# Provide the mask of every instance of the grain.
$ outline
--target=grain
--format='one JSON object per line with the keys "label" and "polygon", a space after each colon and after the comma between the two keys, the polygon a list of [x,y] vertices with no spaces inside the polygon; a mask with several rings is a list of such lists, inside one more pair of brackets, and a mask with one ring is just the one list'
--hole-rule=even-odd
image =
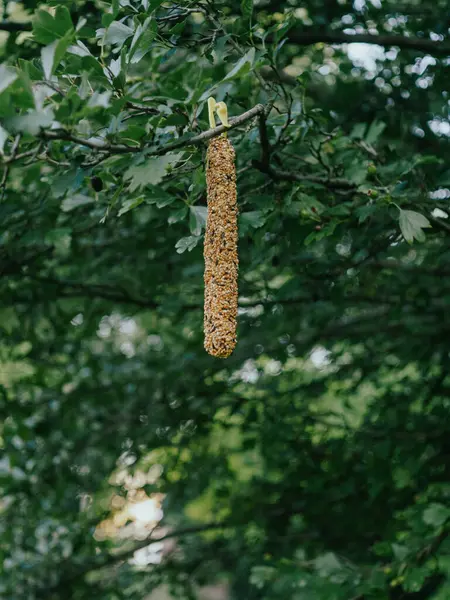
{"label": "grain", "polygon": [[207,352],[213,356],[223,358],[230,356],[236,345],[237,312],[238,304],[238,261],[237,242],[238,238],[237,221],[237,208],[235,154],[234,148],[228,138],[221,136],[211,140],[208,147],[206,173],[208,210],[204,246],[205,271],[204,276],[205,289],[204,306],[204,346]]}

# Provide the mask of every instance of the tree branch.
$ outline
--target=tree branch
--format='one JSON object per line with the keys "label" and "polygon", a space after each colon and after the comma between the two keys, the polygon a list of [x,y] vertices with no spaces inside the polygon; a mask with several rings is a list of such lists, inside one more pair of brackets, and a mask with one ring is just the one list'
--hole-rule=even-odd
{"label": "tree branch", "polygon": [[450,55],[450,41],[434,41],[430,39],[413,37],[408,37],[401,35],[374,35],[366,33],[360,34],[348,34],[341,31],[302,31],[298,29],[293,29],[287,33],[287,37],[290,43],[296,44],[302,46],[312,45],[321,42],[329,44],[360,43],[376,44],[382,46],[396,46],[402,49],[416,50],[433,55]]}
{"label": "tree branch", "polygon": [[332,189],[350,190],[354,190],[358,187],[354,183],[348,180],[340,178],[333,178],[310,175],[305,175],[274,169],[270,165],[271,148],[266,125],[266,112],[265,110],[259,114],[259,132],[261,144],[261,161],[254,160],[252,164],[256,168],[265,173],[274,180],[282,180],[294,182],[308,182],[320,184]]}
{"label": "tree branch", "polygon": [[323,185],[331,189],[348,190],[346,191],[356,190],[357,186],[352,182],[348,180],[340,178],[330,178],[313,175],[294,173],[281,170],[275,169],[258,161],[253,161],[253,166],[265,173],[275,181],[287,181],[303,183],[309,183],[307,182]]}
{"label": "tree branch", "polygon": [[266,116],[263,112],[259,117],[259,133],[261,144],[261,168],[266,170],[270,170],[270,165],[271,147],[268,135],[266,123]]}
{"label": "tree branch", "polygon": [[137,543],[131,548],[115,554],[109,554],[98,557],[94,557],[91,564],[83,566],[64,577],[63,576],[53,590],[62,588],[72,581],[91,572],[114,564],[117,562],[126,560],[132,557],[135,552],[152,544],[162,542],[166,540],[204,532],[216,529],[224,529],[232,527],[234,525],[214,522],[197,526],[193,526],[171,531],[164,535],[157,538],[152,537],[153,530],[149,537]]}
{"label": "tree branch", "polygon": [[193,526],[168,532],[168,533],[160,537],[156,538],[149,537],[144,540],[139,542],[131,548],[120,553],[109,555],[99,566],[93,567],[96,569],[118,561],[129,559],[139,550],[146,547],[151,544],[155,543],[159,543],[169,539],[182,537],[216,529],[225,529],[235,526],[231,524],[215,522],[197,526]]}
{"label": "tree branch", "polygon": [[198,145],[220,135],[225,132],[233,129],[243,124],[264,112],[265,108],[262,104],[257,104],[255,107],[237,117],[230,119],[230,126],[228,127],[221,125],[217,127],[203,132],[197,135],[188,135],[164,146],[156,147],[136,147],[119,144],[111,144],[100,139],[86,139],[73,135],[66,131],[42,131],[41,136],[48,140],[64,140],[73,142],[80,145],[85,146],[94,150],[103,151],[114,154],[139,153],[145,151],[147,156],[160,156],[183,147]]}
{"label": "tree branch", "polygon": [[13,32],[31,31],[32,28],[31,23],[23,23],[3,21],[1,22],[0,23],[0,31]]}
{"label": "tree branch", "polygon": [[[104,284],[88,283],[73,281],[60,280],[54,277],[33,275],[28,273],[27,277],[44,284],[52,285],[57,287],[59,296],[71,298],[84,297],[96,299],[100,299],[121,304],[128,304],[147,309],[154,310],[164,306],[164,300],[158,302],[149,298],[133,296],[117,286],[113,286]],[[287,305],[309,302],[308,298],[300,298],[268,299],[242,299],[239,303],[239,307],[243,309],[250,308],[260,305],[268,306],[273,306],[278,304]],[[184,304],[179,306],[180,310],[187,311],[201,310],[204,306],[199,302],[198,304]]]}

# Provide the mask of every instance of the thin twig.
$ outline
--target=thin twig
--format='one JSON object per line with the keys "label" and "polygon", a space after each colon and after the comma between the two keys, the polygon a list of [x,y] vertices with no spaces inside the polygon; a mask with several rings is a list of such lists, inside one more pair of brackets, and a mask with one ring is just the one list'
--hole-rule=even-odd
{"label": "thin twig", "polygon": [[6,185],[10,167],[8,163],[13,161],[16,155],[19,143],[21,138],[21,134],[16,135],[16,136],[11,149],[11,153],[7,163],[5,167],[1,183],[0,182],[1,196],[1,201],[3,201],[5,195],[6,189]]}

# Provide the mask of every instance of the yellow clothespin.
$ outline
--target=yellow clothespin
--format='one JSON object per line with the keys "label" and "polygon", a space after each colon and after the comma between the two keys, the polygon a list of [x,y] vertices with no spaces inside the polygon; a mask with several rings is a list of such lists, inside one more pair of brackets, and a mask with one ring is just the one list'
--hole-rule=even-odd
{"label": "yellow clothespin", "polygon": [[226,104],[223,101],[215,104],[217,114],[221,122],[225,127],[229,127],[230,126],[228,122],[228,113]]}
{"label": "yellow clothespin", "polygon": [[[213,97],[208,98],[208,106],[209,122],[211,129],[216,127],[214,112],[215,110],[222,124],[226,127],[230,127],[228,120],[228,112],[227,108],[226,103],[222,101],[217,103]],[[226,133],[223,134],[226,136]]]}
{"label": "yellow clothespin", "polygon": [[209,120],[210,128],[215,128],[216,126],[214,112],[216,105],[215,99],[211,96],[208,100],[208,108]]}

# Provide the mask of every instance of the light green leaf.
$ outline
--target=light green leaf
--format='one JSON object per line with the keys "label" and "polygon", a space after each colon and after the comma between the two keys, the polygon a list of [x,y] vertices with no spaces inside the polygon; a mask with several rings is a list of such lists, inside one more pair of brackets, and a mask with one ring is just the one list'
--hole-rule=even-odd
{"label": "light green leaf", "polygon": [[437,528],[442,526],[450,517],[450,509],[444,505],[439,503],[431,503],[425,510],[423,514],[423,520],[426,524]]}
{"label": "light green leaf", "polygon": [[191,233],[195,236],[199,236],[204,228],[206,224],[207,212],[207,207],[201,206],[190,206],[190,227]]}
{"label": "light green leaf", "polygon": [[138,197],[140,198],[136,198],[130,199],[125,201],[119,211],[118,216],[119,217],[126,213],[135,208],[144,202],[145,198],[143,197]]}
{"label": "light green leaf", "polygon": [[363,139],[366,128],[366,124],[364,123],[357,123],[357,124],[353,126],[352,130],[349,137],[352,139]]}
{"label": "light green leaf", "polygon": [[166,173],[168,167],[177,162],[182,154],[176,153],[148,159],[144,164],[130,167],[124,174],[124,179],[131,180],[129,189],[132,192],[138,188],[150,184],[156,185],[162,180]]}
{"label": "light green leaf", "polygon": [[241,3],[241,11],[244,18],[251,18],[253,11],[253,0],[242,0]]}
{"label": "light green leaf", "polygon": [[16,72],[12,69],[2,64],[0,66],[0,95],[4,91],[16,80],[18,76]]}
{"label": "light green leaf", "polygon": [[367,167],[363,163],[359,161],[355,161],[349,165],[345,170],[346,177],[356,184],[359,185],[366,179],[367,175]]}
{"label": "light green leaf", "polygon": [[64,199],[62,203],[61,208],[63,212],[68,212],[74,209],[87,204],[94,202],[94,198],[81,194],[75,194]]}
{"label": "light green leaf", "polygon": [[254,586],[259,589],[261,589],[269,582],[276,578],[277,571],[274,567],[261,565],[262,566],[253,566],[250,577],[250,584]]}
{"label": "light green leaf", "polygon": [[341,563],[334,553],[330,552],[319,556],[314,560],[314,564],[316,569],[321,577],[327,578],[333,573],[343,568],[342,567]]}
{"label": "light green leaf", "polygon": [[374,121],[370,126],[368,131],[365,137],[365,141],[369,144],[374,145],[372,144],[376,143],[379,137],[386,127],[386,123],[379,121]]}
{"label": "light green leaf", "polygon": [[186,250],[190,252],[194,248],[196,247],[201,237],[193,235],[195,236],[191,236],[182,238],[176,243],[175,247],[178,254],[184,253]]}
{"label": "light green leaf", "polygon": [[11,334],[15,327],[19,326],[20,323],[15,310],[11,307],[6,307],[1,309],[0,310],[0,329],[6,331],[6,333]]}
{"label": "light green leaf", "polygon": [[58,40],[54,40],[51,44],[42,48],[41,53],[41,57],[42,65],[46,80],[50,79],[53,71],[54,60],[57,44],[58,46]]}
{"label": "light green leaf", "polygon": [[117,21],[113,21],[106,31],[106,33],[103,38],[103,44],[108,45],[112,45],[121,48],[127,39],[134,34],[134,30],[123,23]]}
{"label": "light green leaf", "polygon": [[401,231],[405,239],[408,243],[412,243],[414,239],[415,239],[421,242],[425,241],[425,234],[422,229],[431,227],[431,225],[427,218],[415,211],[400,209],[400,214],[399,223]]}
{"label": "light green leaf", "polygon": [[3,153],[4,146],[9,135],[9,134],[0,124],[0,154],[4,154]]}
{"label": "light green leaf", "polygon": [[251,48],[236,64],[231,70],[225,77],[222,81],[226,81],[234,78],[241,74],[245,71],[246,73],[252,66],[254,61],[255,55],[255,48]]}
{"label": "light green leaf", "polygon": [[397,560],[402,561],[405,559],[409,552],[407,547],[399,544],[393,543],[392,548],[394,555]]}
{"label": "light green leaf", "polygon": [[54,114],[51,108],[48,107],[44,110],[35,110],[31,111],[27,114],[12,118],[6,123],[12,131],[24,132],[34,136],[38,135],[42,129],[50,128],[54,120]]}
{"label": "light green leaf", "polygon": [[69,47],[67,51],[72,54],[83,57],[84,56],[93,56],[89,49],[87,47],[84,43],[78,40],[77,43]]}
{"label": "light green leaf", "polygon": [[45,242],[53,246],[58,254],[66,254],[70,248],[72,237],[72,230],[69,228],[55,228],[47,232],[45,236]]}
{"label": "light green leaf", "polygon": [[42,48],[41,55],[42,65],[46,79],[50,79],[54,71],[59,64],[69,46],[72,43],[74,34],[70,30],[63,38],[56,40],[49,45]]}
{"label": "light green leaf", "polygon": [[102,93],[98,92],[94,92],[88,101],[87,106],[91,108],[99,107],[108,108],[110,107],[110,100],[112,92],[108,90]]}

